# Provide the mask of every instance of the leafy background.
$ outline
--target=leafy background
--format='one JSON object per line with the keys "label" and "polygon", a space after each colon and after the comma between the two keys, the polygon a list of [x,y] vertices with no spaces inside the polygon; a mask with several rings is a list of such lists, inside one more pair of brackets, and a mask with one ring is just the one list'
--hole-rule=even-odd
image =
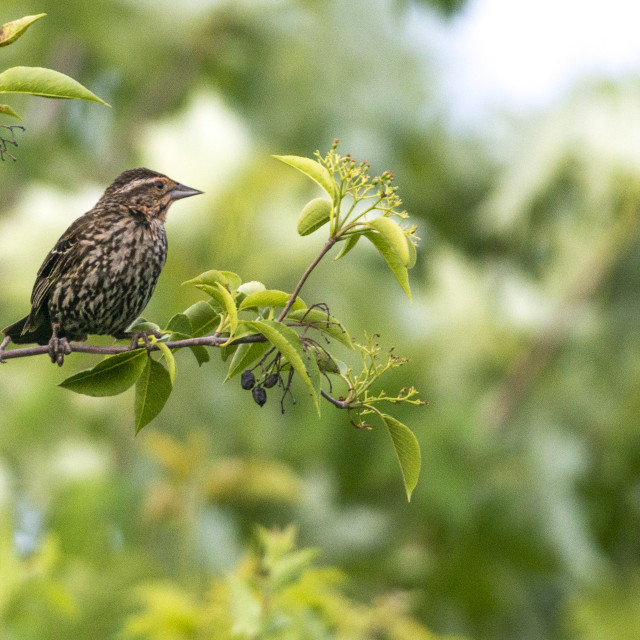
{"label": "leafy background", "polygon": [[[160,619],[168,601],[187,618],[212,581],[237,567],[255,536],[255,526],[297,526],[300,545],[320,548],[319,563],[338,567],[348,576],[343,591],[356,602],[372,603],[383,594],[401,594],[408,613],[434,632],[481,639],[630,639],[640,637],[638,384],[640,380],[638,203],[638,78],[590,79],[535,116],[498,116],[475,134],[450,126],[438,79],[440,59],[410,28],[415,11],[437,24],[452,19],[465,3],[370,0],[197,2],[4,0],[0,22],[45,11],[49,14],[0,56],[1,66],[46,66],[70,74],[114,106],[12,97],[27,126],[14,162],[0,165],[0,323],[8,324],[25,312],[35,271],[56,237],[125,168],[148,165],[207,193],[172,210],[168,224],[169,260],[145,316],[160,323],[199,299],[197,292],[178,284],[209,268],[228,269],[287,291],[318,250],[316,237],[296,236],[296,214],[318,192],[271,158],[272,153],[307,155],[340,137],[342,151],[371,162],[373,171],[393,170],[406,208],[419,223],[423,244],[412,279],[412,306],[374,253],[358,248],[341,263],[321,265],[305,289],[305,300],[324,300],[355,336],[368,328],[412,360],[388,385],[416,384],[431,406],[398,416],[414,429],[423,450],[423,473],[410,505],[406,503],[393,454],[382,430],[359,432],[329,407],[319,421],[303,392],[282,417],[273,398],[260,410],[235,383],[221,384],[226,368],[215,360],[199,369],[190,354],[180,354],[176,388],[163,414],[134,439],[130,395],[106,400],[75,396],[55,386],[63,377],[89,365],[89,357],[71,356],[62,372],[41,359],[14,360],[0,370],[0,627],[8,638],[116,637],[142,608]],[[138,637],[200,638],[187,623],[171,632]]]}

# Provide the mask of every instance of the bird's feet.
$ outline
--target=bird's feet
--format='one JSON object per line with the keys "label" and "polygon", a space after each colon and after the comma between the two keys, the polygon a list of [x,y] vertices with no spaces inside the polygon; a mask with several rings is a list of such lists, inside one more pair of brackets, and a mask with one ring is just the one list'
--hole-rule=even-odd
{"label": "bird's feet", "polygon": [[3,353],[5,350],[6,345],[10,342],[11,339],[10,336],[6,335],[0,344],[0,364],[5,364],[6,362],[3,357]]}
{"label": "bird's feet", "polygon": [[64,362],[64,356],[69,355],[72,351],[68,339],[65,337],[59,338],[55,330],[48,344],[48,352],[51,359],[52,363],[56,364],[61,367]]}
{"label": "bird's feet", "polygon": [[151,349],[151,344],[149,338],[151,336],[158,338],[162,337],[162,333],[158,331],[153,330],[149,331],[142,331],[124,332],[114,337],[121,339],[130,339],[130,349],[133,350],[141,347],[139,343],[141,339],[145,348]]}

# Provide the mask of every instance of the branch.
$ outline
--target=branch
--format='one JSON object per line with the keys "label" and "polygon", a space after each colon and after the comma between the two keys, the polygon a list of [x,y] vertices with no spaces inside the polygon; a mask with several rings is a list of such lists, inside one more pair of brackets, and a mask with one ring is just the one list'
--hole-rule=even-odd
{"label": "branch", "polygon": [[[72,352],[108,355],[113,355],[141,348],[148,348],[131,345],[115,346],[88,345],[81,343],[68,343]],[[203,346],[220,347],[228,342],[228,337],[213,335],[166,342],[162,343],[171,349],[197,346]],[[0,351],[0,363],[7,359],[49,354],[49,345],[7,350]],[[265,342],[265,337],[259,334],[252,334],[232,340],[229,344],[233,345],[246,343]],[[159,350],[158,345],[150,345],[147,350],[154,351]]]}
{"label": "branch", "polygon": [[337,241],[337,237],[331,236],[327,241],[319,254],[306,270],[292,293],[286,305],[276,320],[280,322],[286,317],[308,277],[324,256],[333,246]]}
{"label": "branch", "polygon": [[[150,351],[157,351],[161,349],[156,345],[145,347],[133,346],[132,344],[119,346],[108,346],[88,345],[80,343],[69,343],[71,352],[107,355],[114,355],[142,348],[146,348]],[[195,346],[203,346],[220,347],[227,342],[227,338],[214,335],[209,336],[164,342],[163,344],[171,349]],[[7,359],[17,358],[48,354],[49,350],[48,344],[42,346],[5,350],[0,351],[0,364]],[[261,334],[252,334],[234,339],[229,345],[263,342],[267,340]],[[320,394],[328,401],[339,409],[348,409],[350,405],[345,401],[334,398],[322,389]]]}

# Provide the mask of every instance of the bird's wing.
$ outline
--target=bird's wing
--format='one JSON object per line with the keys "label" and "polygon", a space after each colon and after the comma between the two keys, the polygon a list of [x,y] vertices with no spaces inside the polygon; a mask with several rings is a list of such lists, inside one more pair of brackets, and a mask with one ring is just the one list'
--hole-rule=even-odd
{"label": "bird's wing", "polygon": [[48,295],[53,285],[62,273],[66,270],[72,250],[82,235],[87,222],[87,216],[81,216],[67,229],[45,259],[38,272],[31,296],[31,312],[25,325],[23,332],[36,327],[43,307],[47,303]]}

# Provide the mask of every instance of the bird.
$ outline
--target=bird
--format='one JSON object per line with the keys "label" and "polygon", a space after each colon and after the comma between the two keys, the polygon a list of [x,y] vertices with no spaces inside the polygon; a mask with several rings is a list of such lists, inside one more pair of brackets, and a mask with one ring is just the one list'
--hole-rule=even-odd
{"label": "bird", "polygon": [[142,334],[126,330],[140,314],[149,301],[167,257],[167,243],[165,223],[168,210],[174,201],[204,193],[147,168],[137,168],[124,171],[107,188],[93,208],[76,219],[61,236],[40,267],[32,290],[30,314],[1,330],[5,337],[0,345],[0,362],[7,343],[48,345],[52,362],[62,366],[65,356],[71,352],[69,341],[85,341],[89,335],[111,335],[117,339],[132,338],[136,345]]}

